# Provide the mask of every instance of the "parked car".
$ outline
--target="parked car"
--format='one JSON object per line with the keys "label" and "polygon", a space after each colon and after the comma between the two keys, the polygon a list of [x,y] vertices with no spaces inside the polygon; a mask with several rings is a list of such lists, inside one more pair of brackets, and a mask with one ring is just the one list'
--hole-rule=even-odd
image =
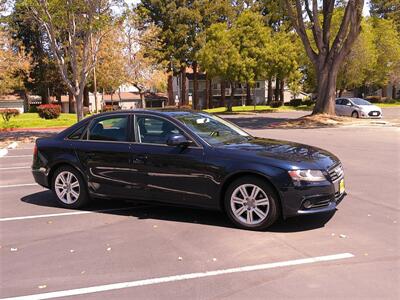
{"label": "parked car", "polygon": [[232,124],[214,115],[190,111],[156,111],[139,110],[104,113],[87,118],[51,138],[41,138],[36,141],[32,169],[36,183],[53,190],[59,205],[68,208],[80,208],[95,198],[113,198],[132,199],[143,202],[158,202],[223,210],[236,225],[242,228],[257,230],[268,227],[281,217],[286,218],[293,216],[334,211],[345,195],[344,175],[341,163],[336,156],[322,149],[292,142],[254,137]]}
{"label": "parked car", "polygon": [[350,116],[356,118],[382,118],[382,111],[380,107],[376,106],[365,100],[360,98],[337,98],[336,101],[336,107],[335,105],[336,114],[342,116]]}

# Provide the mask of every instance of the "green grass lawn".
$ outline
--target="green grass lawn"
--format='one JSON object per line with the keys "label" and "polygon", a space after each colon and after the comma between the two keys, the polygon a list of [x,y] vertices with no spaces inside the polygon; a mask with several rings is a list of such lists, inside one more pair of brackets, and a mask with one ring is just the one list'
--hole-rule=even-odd
{"label": "green grass lawn", "polygon": [[397,103],[372,103],[375,105],[382,108],[398,107],[400,107],[400,101],[395,102]]}
{"label": "green grass lawn", "polygon": [[12,118],[11,118],[9,122],[7,123],[1,120],[1,129],[10,128],[44,128],[55,127],[70,126],[76,123],[77,119],[76,114],[67,114],[63,113],[56,119],[52,119],[48,120],[40,118],[37,113],[24,113]]}
{"label": "green grass lawn", "polygon": [[[304,105],[296,107],[290,106],[282,106],[277,108],[273,108],[269,106],[264,105],[260,105],[258,106],[236,106],[232,107],[232,109],[233,113],[254,112],[277,112],[295,110],[312,110],[312,106],[308,106]],[[219,108],[208,109],[204,110],[205,112],[212,113],[229,113],[227,112],[226,111],[226,107],[217,107]]]}

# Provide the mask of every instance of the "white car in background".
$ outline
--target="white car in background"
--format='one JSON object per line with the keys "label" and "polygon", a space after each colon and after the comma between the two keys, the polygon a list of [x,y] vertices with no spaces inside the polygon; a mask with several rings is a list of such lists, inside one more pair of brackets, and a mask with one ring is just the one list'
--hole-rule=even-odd
{"label": "white car in background", "polygon": [[335,108],[336,114],[340,116],[349,116],[357,118],[382,118],[382,111],[380,107],[376,106],[365,100],[360,98],[337,98]]}

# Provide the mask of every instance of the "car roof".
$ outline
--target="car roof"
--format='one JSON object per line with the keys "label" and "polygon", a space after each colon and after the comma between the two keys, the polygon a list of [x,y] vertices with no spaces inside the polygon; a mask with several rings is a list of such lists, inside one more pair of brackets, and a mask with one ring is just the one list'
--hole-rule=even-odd
{"label": "car roof", "polygon": [[204,112],[188,109],[137,109],[133,110],[119,110],[97,114],[91,117],[93,117],[104,116],[125,113],[123,114],[138,113],[143,113],[155,115],[166,116],[174,117],[188,114],[197,113],[204,113]]}

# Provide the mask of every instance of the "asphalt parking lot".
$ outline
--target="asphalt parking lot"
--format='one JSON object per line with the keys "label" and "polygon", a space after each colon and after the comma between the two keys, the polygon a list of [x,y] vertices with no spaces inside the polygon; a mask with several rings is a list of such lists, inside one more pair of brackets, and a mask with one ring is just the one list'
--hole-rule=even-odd
{"label": "asphalt parking lot", "polygon": [[233,228],[225,216],[218,212],[121,202],[113,200],[96,202],[85,211],[73,211],[56,207],[50,192],[34,184],[30,171],[32,144],[22,144],[0,159],[0,264],[1,298],[29,296],[25,299],[39,299],[61,297],[75,299],[276,299],[292,298],[313,299],[335,298],[344,299],[400,299],[400,254],[399,250],[400,196],[400,129],[396,127],[366,127],[311,129],[280,129],[260,130],[254,125],[246,127],[253,135],[297,141],[320,147],[335,153],[343,162],[348,195],[334,214],[294,218],[281,222],[264,232],[252,232]]}

